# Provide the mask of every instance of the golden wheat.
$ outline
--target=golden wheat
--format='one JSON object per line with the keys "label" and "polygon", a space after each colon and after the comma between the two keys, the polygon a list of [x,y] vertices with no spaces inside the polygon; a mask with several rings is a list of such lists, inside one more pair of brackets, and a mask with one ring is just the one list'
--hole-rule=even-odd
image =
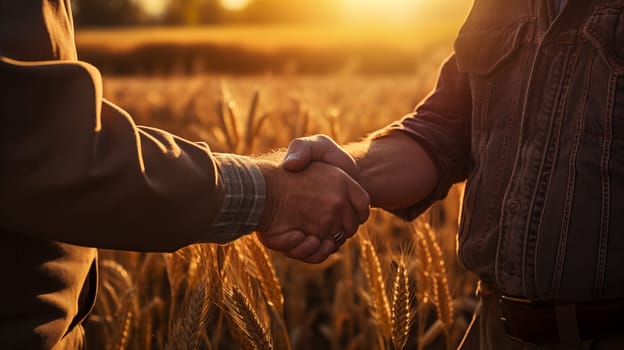
{"label": "golden wheat", "polygon": [[128,342],[129,332],[133,316],[132,307],[133,290],[129,290],[123,299],[115,315],[115,324],[119,325],[112,335],[111,341],[107,350],[122,350],[126,348],[126,343]]}
{"label": "golden wheat", "polygon": [[174,324],[168,344],[165,348],[167,350],[187,350],[198,349],[200,343],[202,331],[208,314],[210,302],[208,292],[207,281],[203,280],[197,284],[186,299],[178,317]]}
{"label": "golden wheat", "polygon": [[404,348],[408,338],[412,319],[411,312],[411,307],[410,303],[411,297],[407,267],[406,256],[402,251],[399,261],[393,284],[392,311],[392,341],[395,347],[395,349],[400,350]]}
{"label": "golden wheat", "polygon": [[[470,295],[473,280],[457,273],[454,267],[451,282],[464,281],[460,288],[449,289],[445,260],[454,264],[453,248],[441,250],[432,227],[421,226],[411,235],[409,226],[383,212],[372,213],[368,225],[379,240],[387,242],[395,248],[389,250],[369,236],[365,249],[350,242],[324,264],[310,266],[258,251],[247,241],[251,236],[224,246],[206,244],[189,246],[174,254],[139,255],[134,253],[103,253],[101,262],[111,259],[130,272],[121,273],[118,266],[108,263],[101,264],[100,296],[94,314],[88,322],[95,331],[87,334],[93,349],[115,347],[114,333],[128,335],[123,345],[131,349],[150,349],[164,343],[170,346],[177,342],[208,349],[237,348],[315,349],[321,347],[332,349],[387,349],[391,343],[395,348],[432,345],[441,336],[447,337],[447,344],[459,342],[448,329],[457,325],[450,297]],[[208,141],[212,149],[217,151],[264,152],[287,145],[290,138],[321,132],[329,133],[341,142],[352,141],[394,119],[412,107],[427,91],[422,82],[429,78],[397,77],[390,79],[267,77],[229,77],[227,86],[212,77],[180,78],[116,78],[107,80],[106,94],[130,111],[139,123],[165,128],[188,138]],[[205,322],[197,337],[176,335],[175,328],[186,328],[192,335],[199,322],[180,323],[186,318],[196,319],[197,312],[186,307],[201,284],[204,298],[219,306],[207,309],[208,317],[214,317],[214,322]],[[396,274],[392,275],[388,263],[396,247],[412,240],[417,248],[397,264]],[[115,317],[130,288],[136,292],[132,295],[131,321],[123,321]],[[415,307],[411,309],[405,289],[415,281]],[[234,95],[250,97],[246,114],[238,114],[245,106],[235,103]],[[406,320],[418,316],[418,331],[405,326]],[[385,281],[393,281],[391,301],[387,293]],[[451,229],[443,239],[450,244],[455,242]],[[441,321],[430,322],[430,311],[437,314]],[[452,224],[456,217],[452,216],[447,218]],[[360,298],[370,294],[370,300]],[[370,314],[376,315],[371,323]]]}
{"label": "golden wheat", "polygon": [[421,238],[427,244],[432,255],[433,262],[432,271],[434,278],[433,292],[438,316],[446,331],[450,330],[453,320],[453,306],[448,285],[448,281],[444,257],[443,256],[434,231],[426,221],[420,219],[415,222]]}
{"label": "golden wheat", "polygon": [[372,310],[374,318],[378,322],[381,334],[387,339],[391,339],[392,335],[392,325],[390,305],[388,300],[384,278],[379,259],[375,249],[371,242],[365,239],[361,239],[362,266],[368,281],[371,291]]}
{"label": "golden wheat", "polygon": [[270,304],[281,314],[283,314],[283,310],[284,300],[281,288],[281,285],[270,257],[264,247],[255,236],[249,236],[242,240],[242,241],[246,243],[250,254],[247,258],[250,263],[251,271],[255,278],[259,281],[262,288],[262,292]]}
{"label": "golden wheat", "polygon": [[272,340],[265,322],[261,320],[255,308],[251,303],[248,298],[239,287],[235,286],[225,287],[225,306],[229,312],[229,317],[231,317],[235,324],[243,335],[246,340],[254,349],[263,350],[273,349]]}

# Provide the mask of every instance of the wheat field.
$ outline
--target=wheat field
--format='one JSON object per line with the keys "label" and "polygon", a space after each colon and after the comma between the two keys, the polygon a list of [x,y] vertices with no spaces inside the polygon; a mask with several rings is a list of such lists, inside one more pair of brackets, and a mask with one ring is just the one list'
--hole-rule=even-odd
{"label": "wheat field", "polygon": [[[190,246],[171,254],[100,251],[100,277],[99,294],[95,309],[85,325],[88,349],[454,349],[459,342],[476,305],[474,297],[475,278],[460,267],[455,258],[455,239],[462,189],[459,184],[450,191],[448,198],[411,223],[404,222],[380,210],[374,210],[369,220],[339,252],[322,264],[309,265],[288,259],[265,249],[253,234],[226,245],[203,244]],[[411,75],[369,77],[346,74],[312,76],[296,75],[223,76],[213,75],[150,77],[104,77],[105,96],[130,112],[138,124],[160,127],[192,140],[208,142],[213,151],[258,154],[287,146],[291,138],[324,132],[342,143],[355,141],[370,132],[408,113],[434,86],[438,64],[433,62]]]}

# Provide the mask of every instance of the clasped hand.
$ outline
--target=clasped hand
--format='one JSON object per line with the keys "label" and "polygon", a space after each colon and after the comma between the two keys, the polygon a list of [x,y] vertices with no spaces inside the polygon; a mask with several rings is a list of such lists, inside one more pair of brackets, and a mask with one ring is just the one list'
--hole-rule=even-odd
{"label": "clasped hand", "polygon": [[[347,239],[355,234],[360,224],[366,221],[369,215],[370,198],[367,193],[349,174],[355,170],[355,163],[352,158],[330,139],[324,136],[314,136],[295,140],[291,143],[284,162],[279,166],[268,164],[260,164],[266,182],[267,200],[264,213],[258,230],[259,238],[269,248],[281,252],[286,256],[310,263],[318,263],[323,261],[340,247]],[[323,162],[313,162],[319,159]]]}

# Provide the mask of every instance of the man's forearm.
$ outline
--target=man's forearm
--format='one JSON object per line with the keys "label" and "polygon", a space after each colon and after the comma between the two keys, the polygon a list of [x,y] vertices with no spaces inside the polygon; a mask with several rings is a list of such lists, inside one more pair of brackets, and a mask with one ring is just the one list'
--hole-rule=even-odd
{"label": "man's forearm", "polygon": [[438,172],[433,162],[422,146],[406,134],[399,132],[394,132],[389,135],[373,139],[367,139],[363,141],[345,146],[346,150],[356,159],[357,168],[354,177],[370,195],[372,205],[386,209],[392,209],[409,206],[426,199],[434,190],[438,182]]}

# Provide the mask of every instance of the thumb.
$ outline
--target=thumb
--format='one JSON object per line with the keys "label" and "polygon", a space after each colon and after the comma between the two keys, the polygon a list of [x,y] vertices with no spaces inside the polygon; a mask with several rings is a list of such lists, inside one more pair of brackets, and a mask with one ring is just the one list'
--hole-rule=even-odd
{"label": "thumb", "polygon": [[339,145],[326,135],[314,135],[314,136],[299,138],[292,141],[289,146],[288,151],[282,165],[286,170],[293,171],[302,171],[313,161],[320,161],[340,168],[348,174],[353,175],[356,169],[355,160]]}
{"label": "thumb", "polygon": [[299,138],[290,142],[286,155],[281,165],[287,170],[295,172],[298,172],[303,170],[313,161],[312,156],[312,147],[306,138]]}

